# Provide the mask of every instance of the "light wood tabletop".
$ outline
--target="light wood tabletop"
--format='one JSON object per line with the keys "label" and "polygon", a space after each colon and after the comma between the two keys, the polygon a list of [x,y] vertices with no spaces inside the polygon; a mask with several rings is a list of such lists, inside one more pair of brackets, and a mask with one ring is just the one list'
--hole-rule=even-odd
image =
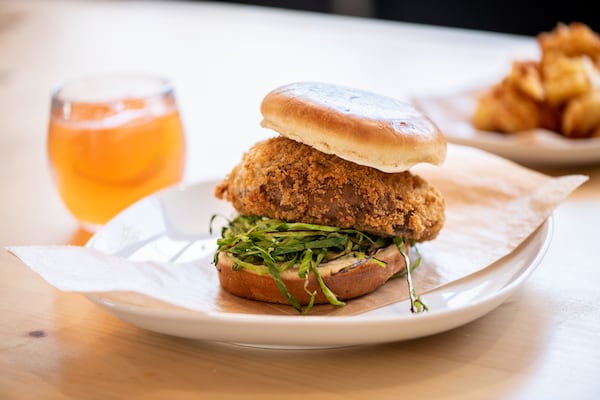
{"label": "light wood tabletop", "polygon": [[312,80],[350,85],[398,98],[459,93],[499,79],[514,59],[537,57],[535,38],[375,20],[218,3],[163,1],[4,1],[0,3],[0,277],[0,399],[154,399],[320,398],[335,399],[439,398],[450,399],[600,399],[600,250],[600,165],[536,168],[549,175],[585,174],[591,177],[553,213],[553,238],[543,261],[520,289],[497,309],[467,325],[442,333],[413,340],[372,345],[308,350],[295,349],[277,350],[193,340],[150,332],[121,321],[83,296],[56,290],[3,248],[12,245],[84,244],[89,238],[64,207],[53,184],[45,149],[51,87],[67,78],[105,71],[136,71],[160,74],[172,78],[186,129],[188,152],[184,181],[197,182],[223,176],[254,142],[269,135],[260,126],[259,103],[271,88],[293,81]]}

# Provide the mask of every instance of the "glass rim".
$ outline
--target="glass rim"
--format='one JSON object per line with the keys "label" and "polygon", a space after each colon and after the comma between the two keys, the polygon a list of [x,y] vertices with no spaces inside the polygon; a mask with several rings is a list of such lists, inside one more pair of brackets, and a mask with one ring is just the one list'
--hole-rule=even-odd
{"label": "glass rim", "polygon": [[[126,99],[133,100],[145,100],[172,94],[174,90],[171,80],[161,75],[130,72],[93,74],[70,78],[56,84],[51,90],[51,100],[63,103],[94,104],[112,104]],[[128,87],[115,88],[117,84],[122,85],[127,83]],[[74,94],[78,89],[82,93]]]}

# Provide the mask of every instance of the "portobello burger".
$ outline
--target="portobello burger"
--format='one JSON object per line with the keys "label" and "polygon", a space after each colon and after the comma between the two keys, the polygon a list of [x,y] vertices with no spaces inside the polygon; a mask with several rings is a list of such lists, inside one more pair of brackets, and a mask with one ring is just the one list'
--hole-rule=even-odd
{"label": "portobello burger", "polygon": [[315,304],[345,305],[344,301],[373,292],[393,277],[407,273],[412,312],[422,311],[426,307],[416,295],[410,279],[411,261],[409,256],[416,243],[434,239],[443,226],[445,218],[445,202],[439,190],[408,170],[417,163],[441,164],[446,156],[446,139],[433,122],[409,104],[362,90],[317,82],[297,82],[277,88],[266,95],[261,104],[262,126],[278,132],[278,136],[259,142],[244,154],[241,161],[215,188],[215,196],[231,203],[238,214],[221,231],[214,259],[221,287],[236,296],[259,301],[286,304],[305,312]]}

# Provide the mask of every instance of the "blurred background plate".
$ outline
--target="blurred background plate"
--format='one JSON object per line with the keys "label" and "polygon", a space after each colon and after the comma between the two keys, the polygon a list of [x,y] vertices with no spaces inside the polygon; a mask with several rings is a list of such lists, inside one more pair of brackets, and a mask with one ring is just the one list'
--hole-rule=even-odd
{"label": "blurred background plate", "polygon": [[507,134],[495,132],[476,130],[471,123],[471,116],[475,108],[478,90],[455,94],[436,97],[412,98],[413,104],[432,119],[444,133],[448,142],[458,144],[476,147],[523,164],[546,166],[568,166],[587,165],[600,163],[600,138],[576,139],[569,139],[557,133],[542,129]]}

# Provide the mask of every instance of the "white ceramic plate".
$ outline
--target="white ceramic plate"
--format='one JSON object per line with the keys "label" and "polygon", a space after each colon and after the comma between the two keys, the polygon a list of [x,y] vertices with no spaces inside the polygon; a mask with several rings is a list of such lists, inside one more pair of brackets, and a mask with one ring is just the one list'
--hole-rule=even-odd
{"label": "white ceramic plate", "polygon": [[574,166],[600,163],[600,138],[594,138],[578,140],[569,139],[553,132],[541,129],[525,132],[510,134],[476,130],[471,124],[470,119],[476,104],[477,90],[451,96],[424,98],[417,98],[413,99],[414,104],[434,120],[444,133],[448,142],[475,147],[493,153],[520,163],[545,166]]}
{"label": "white ceramic plate", "polygon": [[[540,262],[547,248],[551,236],[552,222],[550,218],[511,254],[479,272],[421,296],[430,309],[429,313],[412,315],[407,302],[401,302],[359,315],[349,316],[335,316],[265,315],[213,312],[198,312],[152,304],[141,305],[101,295],[88,295],[91,300],[119,318],[141,328],[165,334],[188,338],[270,347],[330,347],[378,343],[411,339],[439,333],[468,323],[491,311],[502,303],[519,288]],[[227,213],[231,210],[226,203],[216,200],[213,195],[214,183],[203,183],[184,188],[172,188],[140,201],[120,214],[93,236],[86,246],[110,253],[130,257],[144,249],[162,260],[180,257],[183,243],[193,237],[208,237],[208,221],[215,212]]]}

